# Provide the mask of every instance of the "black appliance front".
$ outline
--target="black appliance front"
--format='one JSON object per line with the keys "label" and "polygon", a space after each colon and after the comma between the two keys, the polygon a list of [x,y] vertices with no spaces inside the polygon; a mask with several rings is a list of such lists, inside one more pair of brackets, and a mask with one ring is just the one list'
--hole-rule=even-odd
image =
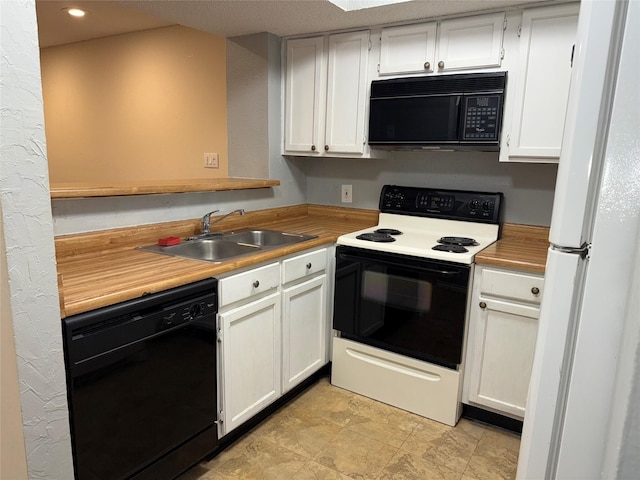
{"label": "black appliance front", "polygon": [[461,363],[470,273],[470,265],[459,264],[339,245],[336,249],[336,266],[333,328],[341,332],[342,337],[383,349],[454,369]]}
{"label": "black appliance front", "polygon": [[144,479],[173,478],[213,451],[217,443],[216,416],[216,280],[204,281],[65,319],[65,351],[75,472],[78,480]]}
{"label": "black appliance front", "polygon": [[371,87],[368,144],[377,148],[408,149],[437,147],[458,149],[471,148],[485,150],[497,150],[499,146],[504,94],[506,83],[506,72],[483,73],[401,78],[373,81]]}

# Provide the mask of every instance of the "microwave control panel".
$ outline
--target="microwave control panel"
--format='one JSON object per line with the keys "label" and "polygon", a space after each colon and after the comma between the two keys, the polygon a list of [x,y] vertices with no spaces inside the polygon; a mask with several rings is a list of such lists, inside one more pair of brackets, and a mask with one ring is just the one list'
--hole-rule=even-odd
{"label": "microwave control panel", "polygon": [[464,101],[463,129],[461,141],[472,142],[495,142],[499,140],[499,134],[500,116],[502,112],[502,95],[476,95],[472,96],[465,96]]}

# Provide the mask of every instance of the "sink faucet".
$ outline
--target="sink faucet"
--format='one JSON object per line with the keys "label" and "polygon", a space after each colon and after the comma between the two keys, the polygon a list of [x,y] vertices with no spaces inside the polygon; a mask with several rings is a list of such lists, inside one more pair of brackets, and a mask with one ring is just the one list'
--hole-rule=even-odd
{"label": "sink faucet", "polygon": [[201,234],[205,234],[205,235],[210,233],[210,227],[223,220],[234,213],[238,213],[243,216],[245,212],[244,209],[237,209],[229,213],[216,220],[212,223],[210,223],[210,216],[215,213],[219,212],[219,210],[215,210],[210,212],[206,214],[202,217],[202,228]]}

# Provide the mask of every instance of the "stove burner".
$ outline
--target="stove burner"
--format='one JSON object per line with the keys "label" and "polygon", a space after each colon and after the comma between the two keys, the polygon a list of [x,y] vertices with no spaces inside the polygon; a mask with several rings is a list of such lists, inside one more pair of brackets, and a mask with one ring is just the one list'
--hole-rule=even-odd
{"label": "stove burner", "polygon": [[402,232],[399,230],[391,228],[381,228],[376,230],[373,232],[375,233],[385,234],[390,235],[402,235]]}
{"label": "stove burner", "polygon": [[356,239],[369,241],[376,242],[394,242],[396,238],[394,238],[388,234],[384,233],[379,233],[374,232],[370,233],[364,233],[357,236]]}
{"label": "stove burner", "polygon": [[464,246],[477,246],[478,244],[475,239],[466,237],[460,237],[447,236],[439,238],[438,243],[447,245]]}
{"label": "stove burner", "polygon": [[459,245],[451,244],[441,244],[433,247],[432,246],[432,250],[442,251],[454,253],[463,253],[468,252],[468,249],[463,246]]}

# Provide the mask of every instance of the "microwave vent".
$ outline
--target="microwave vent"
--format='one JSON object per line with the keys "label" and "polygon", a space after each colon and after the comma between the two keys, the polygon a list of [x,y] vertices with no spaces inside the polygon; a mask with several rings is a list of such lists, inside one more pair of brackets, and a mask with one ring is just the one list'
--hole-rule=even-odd
{"label": "microwave vent", "polygon": [[373,81],[371,87],[371,98],[406,97],[414,96],[448,94],[471,94],[477,92],[503,92],[506,84],[506,72],[494,72],[493,73],[473,74],[442,75],[426,77],[420,77],[400,78],[387,80]]}

